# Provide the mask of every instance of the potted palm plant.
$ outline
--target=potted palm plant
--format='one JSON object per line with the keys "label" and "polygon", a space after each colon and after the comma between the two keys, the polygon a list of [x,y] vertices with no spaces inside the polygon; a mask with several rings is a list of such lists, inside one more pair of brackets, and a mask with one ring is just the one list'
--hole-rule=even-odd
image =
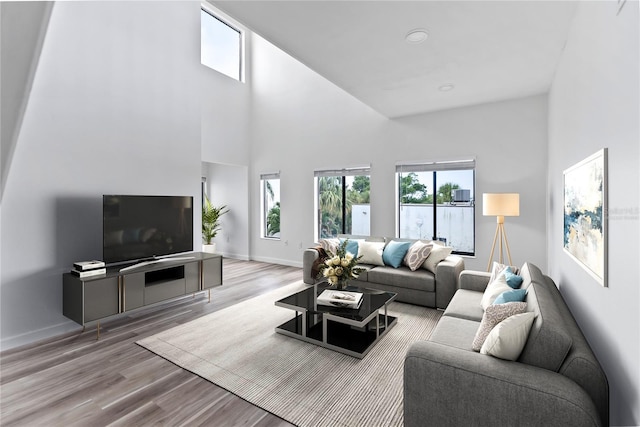
{"label": "potted palm plant", "polygon": [[218,207],[213,205],[205,194],[205,198],[202,210],[202,226],[203,248],[203,252],[215,253],[216,245],[212,241],[212,240],[220,230],[220,217],[229,211],[225,205],[220,206]]}

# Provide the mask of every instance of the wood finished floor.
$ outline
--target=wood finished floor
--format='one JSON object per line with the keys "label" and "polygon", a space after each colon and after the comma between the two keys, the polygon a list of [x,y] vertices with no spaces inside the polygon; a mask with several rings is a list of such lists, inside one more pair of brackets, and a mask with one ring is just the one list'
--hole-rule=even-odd
{"label": "wood finished floor", "polygon": [[223,285],[211,291],[211,304],[205,292],[176,300],[106,322],[102,322],[100,340],[96,341],[95,326],[82,333],[70,334],[26,347],[9,350],[0,354],[0,426],[139,426],[143,425],[192,426],[291,426],[291,424],[249,403],[213,384],[175,365],[137,345],[138,340],[301,279],[303,270],[298,268],[248,261],[223,259]]}

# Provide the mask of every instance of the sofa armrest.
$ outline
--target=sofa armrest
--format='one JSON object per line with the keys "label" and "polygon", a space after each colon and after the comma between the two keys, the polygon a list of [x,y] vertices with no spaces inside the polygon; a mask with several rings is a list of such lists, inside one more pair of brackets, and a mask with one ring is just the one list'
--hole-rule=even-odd
{"label": "sofa armrest", "polygon": [[460,289],[464,289],[469,290],[480,292],[484,292],[488,284],[489,280],[491,274],[487,272],[470,270],[465,270],[460,273],[459,280],[459,285]]}
{"label": "sofa armrest", "polygon": [[458,256],[449,256],[437,264],[435,274],[436,300],[436,308],[446,308],[458,288],[458,278],[460,274],[464,269],[464,259]]}
{"label": "sofa armrest", "polygon": [[315,284],[316,280],[312,273],[313,266],[315,261],[319,258],[319,254],[317,250],[313,248],[309,248],[304,250],[303,255],[303,282],[307,284]]}
{"label": "sofa armrest", "polygon": [[405,357],[404,372],[404,427],[425,425],[427,419],[430,425],[447,426],[472,425],[508,425],[531,426],[553,425],[572,426],[601,426],[601,421],[594,404],[585,391],[574,382],[560,374],[547,370],[516,362],[505,361],[494,357],[433,342],[423,341],[412,344]]}

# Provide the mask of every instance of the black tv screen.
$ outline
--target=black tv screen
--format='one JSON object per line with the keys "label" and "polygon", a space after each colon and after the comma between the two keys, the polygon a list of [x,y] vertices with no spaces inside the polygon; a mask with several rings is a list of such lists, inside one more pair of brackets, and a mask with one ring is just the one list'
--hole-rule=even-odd
{"label": "black tv screen", "polygon": [[136,261],[193,250],[193,196],[151,196],[129,195],[103,195],[103,260],[109,264],[127,261]]}

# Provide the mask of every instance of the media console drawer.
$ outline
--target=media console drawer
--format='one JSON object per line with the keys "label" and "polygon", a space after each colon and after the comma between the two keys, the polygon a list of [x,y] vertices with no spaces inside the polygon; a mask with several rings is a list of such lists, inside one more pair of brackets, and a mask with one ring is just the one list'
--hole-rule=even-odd
{"label": "media console drawer", "polygon": [[146,305],[172,298],[186,294],[186,281],[183,277],[182,279],[160,282],[158,282],[145,286],[144,295],[144,304]]}

